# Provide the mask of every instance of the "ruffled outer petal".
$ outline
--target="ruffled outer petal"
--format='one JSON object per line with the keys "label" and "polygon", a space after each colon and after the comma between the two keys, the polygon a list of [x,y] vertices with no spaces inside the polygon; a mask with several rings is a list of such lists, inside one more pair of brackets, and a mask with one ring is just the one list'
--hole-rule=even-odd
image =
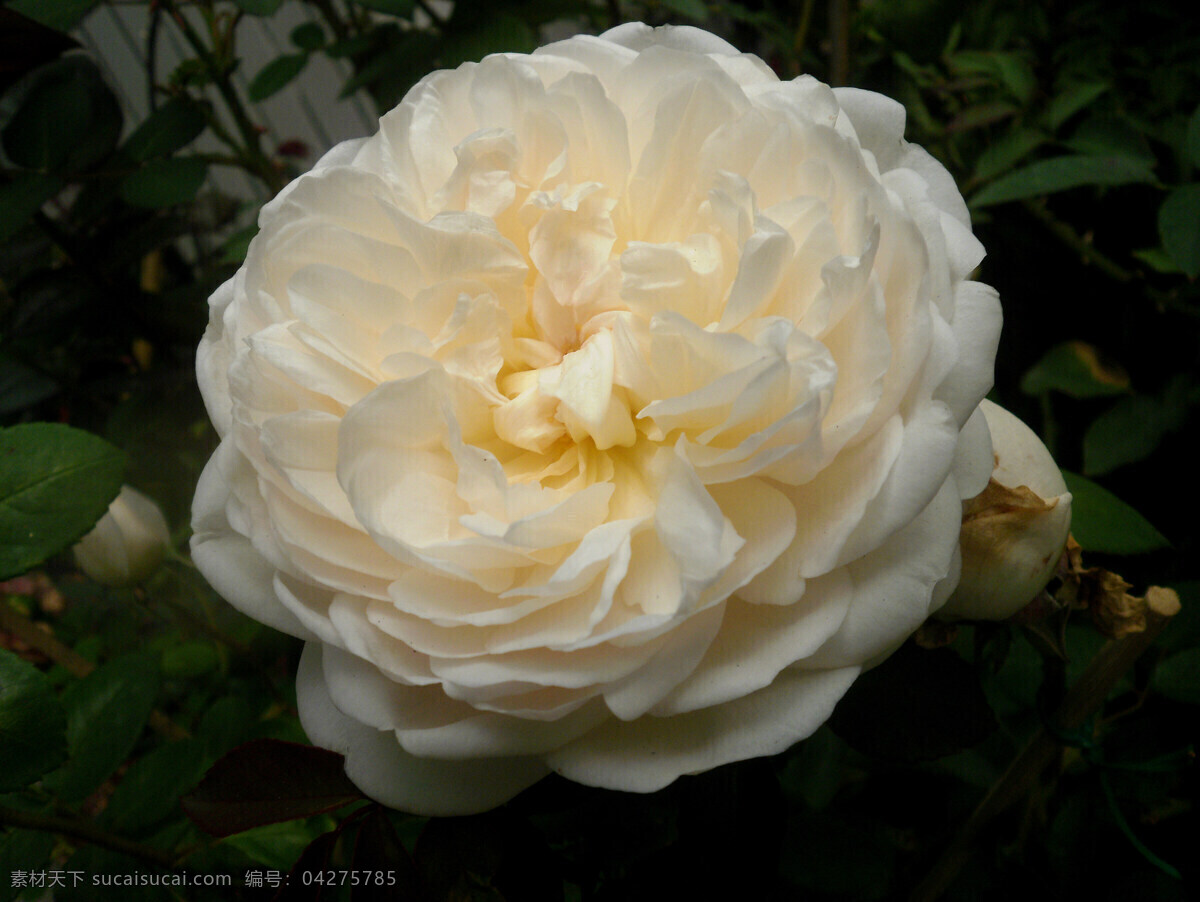
{"label": "ruffled outer petal", "polygon": [[872,92],[828,88],[809,76],[781,83],[764,63],[699,28],[627,25],[520,54],[500,54],[422,79],[369,138],[337,146],[266,205],[244,267],[213,294],[196,376],[221,443],[197,485],[191,550],[201,573],[241,612],[307,641],[296,682],[301,719],[313,742],[345,754],[347,774],[372,799],[424,815],[468,814],[499,805],[551,771],[590,785],[645,792],[723,763],[778,752],[817,729],[861,670],[880,662],[950,596],[964,567],[958,539],[963,500],[978,494],[992,473],[992,439],[979,402],[990,387],[1002,315],[994,290],[968,279],[984,255],[951,176],[925,151],[904,141],[904,108]]}
{"label": "ruffled outer petal", "polygon": [[297,701],[302,726],[315,744],[346,755],[346,775],[368,796],[388,806],[406,811],[419,811],[430,816],[452,816],[481,812],[497,806],[549,773],[547,766],[535,758],[523,757],[459,761],[419,758],[406,753],[391,732],[378,730],[347,716],[334,705],[328,690],[322,668],[321,644],[309,643],[305,647],[297,674]]}
{"label": "ruffled outer petal", "polygon": [[784,671],[767,687],[726,704],[665,718],[647,716],[630,723],[612,722],[546,756],[547,763],[556,773],[583,784],[627,791],[650,792],[663,788],[683,774],[698,773],[730,762],[779,753],[809,735],[823,723],[859,673],[859,665],[814,672]]}
{"label": "ruffled outer petal", "polygon": [[230,498],[230,488],[220,473],[219,456],[214,454],[201,475],[193,504],[193,535],[190,541],[192,559],[200,571],[216,591],[243,613],[271,627],[302,639],[315,638],[290,611],[279,602],[273,587],[275,568],[256,551],[250,540],[233,530],[229,523],[225,510]]}

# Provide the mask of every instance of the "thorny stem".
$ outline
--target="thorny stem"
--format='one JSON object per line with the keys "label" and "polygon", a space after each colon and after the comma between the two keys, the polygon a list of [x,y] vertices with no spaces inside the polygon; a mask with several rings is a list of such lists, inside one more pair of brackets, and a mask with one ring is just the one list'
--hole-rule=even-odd
{"label": "thorny stem", "polygon": [[239,149],[244,156],[247,169],[262,179],[272,193],[277,193],[287,182],[282,172],[275,167],[262,151],[259,131],[249,117],[242,102],[228,76],[228,70],[220,62],[180,11],[175,0],[160,0],[163,7],[171,17],[206,69],[236,125],[244,143]]}
{"label": "thorny stem", "polygon": [[[1084,262],[1094,266],[1110,278],[1123,284],[1137,283],[1143,281],[1138,273],[1125,268],[1095,247],[1093,243],[1079,233],[1068,223],[1055,216],[1044,201],[1024,200],[1021,205],[1049,231],[1067,246],[1079,254]],[[1161,292],[1143,283],[1140,289],[1159,307],[1183,314],[1200,320],[1200,310],[1167,293]]]}
{"label": "thorny stem", "polygon": [[106,831],[89,821],[74,817],[64,817],[0,807],[0,824],[62,835],[134,857],[160,867],[170,869],[177,866],[175,856],[162,850],[136,842]]}
{"label": "thorny stem", "polygon": [[1092,243],[1082,236],[1069,224],[1055,216],[1044,202],[1026,200],[1021,204],[1052,233],[1082,257],[1088,263],[1095,266],[1111,278],[1122,283],[1134,281],[1135,277],[1133,273],[1125,269],[1095,247]]}
{"label": "thorny stem", "polygon": [[1084,672],[1066,694],[1049,724],[1037,733],[988,792],[930,870],[909,896],[910,902],[934,902],[949,888],[970,856],[974,842],[986,825],[1027,794],[1041,779],[1047,768],[1061,757],[1062,747],[1059,737],[1078,731],[1091,714],[1101,707],[1114,685],[1152,643],[1179,609],[1177,599],[1148,609],[1146,630],[1107,643],[1092,660]]}

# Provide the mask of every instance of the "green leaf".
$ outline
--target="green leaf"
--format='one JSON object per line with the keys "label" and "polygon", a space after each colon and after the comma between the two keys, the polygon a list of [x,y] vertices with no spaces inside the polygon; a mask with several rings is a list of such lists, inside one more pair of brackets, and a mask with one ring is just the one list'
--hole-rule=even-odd
{"label": "green leaf", "polygon": [[237,849],[253,861],[269,868],[287,871],[315,838],[312,831],[304,821],[297,820],[287,822],[270,824],[254,828],[223,839],[222,843]]}
{"label": "green leaf", "polygon": [[44,25],[62,32],[67,32],[74,28],[91,10],[99,4],[100,0],[33,0],[10,0],[7,4],[8,8]]}
{"label": "green leaf", "polygon": [[1166,253],[1188,276],[1194,278],[1200,274],[1200,183],[1194,183],[1177,188],[1170,193],[1159,209],[1158,218],[1158,229]]}
{"label": "green leaf", "polygon": [[206,756],[210,759],[216,759],[247,738],[255,722],[254,713],[247,699],[237,695],[230,695],[220,699],[207,708],[196,731],[196,735],[203,743]]}
{"label": "green leaf", "polygon": [[1157,449],[1167,434],[1183,426],[1191,403],[1184,383],[1189,381],[1184,377],[1174,390],[1170,390],[1161,397],[1135,395],[1119,400],[1114,407],[1094,420],[1083,437],[1084,474],[1091,475],[1107,473],[1121,466],[1143,460]]}
{"label": "green leaf", "polygon": [[1052,99],[1043,115],[1043,120],[1052,131],[1056,130],[1079,111],[1088,106],[1109,89],[1110,85],[1104,82],[1076,82],[1069,85]]}
{"label": "green leaf", "polygon": [[1092,423],[1085,434],[1083,442],[1084,458],[1084,472],[1090,475],[1107,473],[1123,465],[1144,459],[1157,449],[1166,431],[1157,399],[1144,396],[1133,396],[1119,400],[1116,405]]}
{"label": "green leaf", "polygon": [[385,90],[398,98],[433,65],[435,54],[441,49],[441,43],[429,33],[416,29],[390,36],[387,49],[374,55],[366,61],[358,71],[345,82],[339,93],[340,98],[348,97],[361,88],[368,87],[377,98]]}
{"label": "green leaf", "polygon": [[440,53],[441,66],[449,68],[466,61],[477,61],[494,52],[530,52],[536,47],[537,39],[532,28],[523,20],[513,15],[503,14],[471,26],[465,30],[451,32],[445,36]]}
{"label": "green leaf", "polygon": [[55,394],[58,390],[57,384],[51,379],[4,354],[0,354],[0,415],[6,415],[23,410]]}
{"label": "green leaf", "polygon": [[1158,691],[1170,699],[1195,705],[1200,705],[1200,648],[1191,648],[1170,656],[1159,663],[1154,673],[1153,684]]}
{"label": "green leaf", "polygon": [[1036,396],[1053,390],[1078,398],[1106,397],[1124,394],[1129,390],[1129,378],[1122,369],[1102,361],[1096,349],[1082,341],[1070,341],[1055,346],[1024,374],[1020,386],[1024,393]]}
{"label": "green leaf", "polygon": [[1035,130],[1027,128],[1019,128],[1010,131],[996,142],[992,143],[981,153],[976,162],[974,178],[979,181],[988,181],[1009,170],[1047,140],[1043,134]]}
{"label": "green leaf", "polygon": [[1186,153],[1193,165],[1200,166],[1200,106],[1198,106],[1189,119],[1187,126],[1185,144]]}
{"label": "green leaf", "polygon": [[682,16],[699,21],[705,21],[709,15],[709,11],[703,0],[662,0],[662,5],[668,9]]}
{"label": "green leaf", "polygon": [[970,74],[979,74],[988,76],[996,83],[1006,88],[1011,95],[1023,104],[1029,101],[1038,86],[1030,63],[1019,54],[991,51],[964,50],[954,54],[947,62],[955,72]]}
{"label": "green leaf", "polygon": [[7,649],[0,649],[0,791],[9,791],[23,788],[60,765],[66,756],[66,721],[64,712],[50,682],[43,673]]}
{"label": "green leaf", "polygon": [[219,655],[211,642],[203,640],[193,640],[168,647],[163,651],[162,666],[163,676],[170,679],[192,679],[214,671],[221,664]]}
{"label": "green leaf", "polygon": [[184,97],[175,97],[166,102],[149,116],[122,145],[122,152],[134,162],[143,162],[152,158],[168,156],[196,139],[206,129],[206,120],[198,104]]}
{"label": "green leaf", "polygon": [[947,124],[946,129],[948,133],[960,132],[987,126],[1011,117],[1020,111],[1020,108],[1008,101],[991,101],[970,106],[964,109]]}
{"label": "green leaf", "polygon": [[0,902],[11,902],[24,892],[28,897],[28,890],[13,884],[12,875],[14,871],[48,870],[55,843],[55,837],[49,832],[18,829],[11,829],[0,841],[0,874],[5,879],[0,879]]}
{"label": "green leaf", "polygon": [[129,175],[121,182],[120,195],[126,202],[136,206],[156,208],[191,202],[195,197],[207,176],[207,164],[197,156],[151,160]]}
{"label": "green leaf", "polygon": [[193,739],[185,739],[157,747],[133,764],[124,775],[104,810],[100,820],[104,826],[120,834],[129,834],[143,831],[177,812],[178,801],[183,794],[193,787],[203,774],[205,761],[203,743]]}
{"label": "green leaf", "polygon": [[254,224],[238,231],[229,236],[221,247],[218,262],[225,263],[241,264],[245,259],[251,242],[258,232],[258,225]]}
{"label": "green leaf", "polygon": [[984,187],[971,198],[970,205],[976,208],[1059,192],[1082,186],[1114,186],[1137,183],[1154,183],[1154,175],[1143,162],[1117,156],[1069,155],[1038,161],[1011,172]]}
{"label": "green leaf", "polygon": [[298,76],[308,63],[308,56],[304,53],[282,55],[263,67],[254,77],[248,87],[247,93],[251,101],[258,102],[273,96]]}
{"label": "green leaf", "polygon": [[1169,541],[1132,507],[1099,485],[1077,474],[1063,471],[1063,476],[1072,495],[1072,534],[1085,551],[1125,555],[1139,554],[1169,547]]}
{"label": "green leaf", "polygon": [[6,241],[18,232],[41,207],[62,189],[64,182],[57,176],[39,173],[21,173],[11,181],[0,184],[0,241]]}
{"label": "green leaf", "polygon": [[90,530],[120,490],[125,464],[124,454],[97,436],[61,424],[31,423],[0,430],[0,580],[22,573],[72,544]]}
{"label": "green leaf", "polygon": [[779,774],[779,781],[786,795],[802,800],[811,810],[818,811],[828,807],[833,801],[841,786],[842,776],[842,759],[847,747],[830,728],[823,726],[789,752],[787,764]]}
{"label": "green leaf", "polygon": [[265,739],[248,742],[224,756],[212,767],[198,787],[183,799],[183,809],[199,827],[214,836],[227,836],[260,826],[324,813],[361,798],[361,794],[345,775],[343,755],[310,746]]}
{"label": "green leaf", "polygon": [[405,18],[410,17],[414,10],[415,6],[414,0],[355,0],[355,4],[374,11]]}
{"label": "green leaf", "polygon": [[294,45],[305,51],[314,51],[320,49],[325,43],[325,33],[318,23],[310,21],[297,26],[291,33],[290,39]]}
{"label": "green leaf", "polygon": [[88,169],[110,154],[116,145],[122,128],[122,117],[117,100],[102,78],[94,62],[82,55],[67,55],[37,70],[24,87],[18,108],[5,125],[0,136],[5,151],[13,163],[24,168],[45,171],[70,173]]}
{"label": "green leaf", "polygon": [[235,5],[247,13],[254,16],[269,16],[274,14],[282,3],[282,0],[234,0]]}
{"label": "green leaf", "polygon": [[1029,61],[1017,53],[994,53],[999,76],[1002,83],[1016,99],[1025,105],[1029,102],[1037,88],[1037,80]]}
{"label": "green leaf", "polygon": [[66,766],[45,779],[67,803],[82,800],[99,786],[131,753],[146,724],[158,693],[160,680],[157,656],[146,654],[130,654],[106,663],[84,678],[69,685],[61,697],[67,712],[67,732],[69,759]]}
{"label": "green leaf", "polygon": [[1172,581],[1168,586],[1178,593],[1181,603],[1181,610],[1172,618],[1168,629],[1163,632],[1156,644],[1168,655],[1191,648],[1200,647],[1200,580]]}
{"label": "green leaf", "polygon": [[1131,252],[1133,256],[1158,273],[1174,275],[1181,275],[1183,271],[1160,246],[1135,250]]}
{"label": "green leaf", "polygon": [[1125,119],[1114,116],[1091,116],[1084,121],[1064,145],[1084,155],[1108,157],[1123,157],[1150,167],[1154,165],[1155,158],[1143,134]]}

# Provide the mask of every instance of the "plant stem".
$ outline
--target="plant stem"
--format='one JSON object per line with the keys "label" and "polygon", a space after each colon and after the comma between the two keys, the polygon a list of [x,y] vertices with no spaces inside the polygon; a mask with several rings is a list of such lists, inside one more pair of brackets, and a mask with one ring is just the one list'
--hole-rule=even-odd
{"label": "plant stem", "polygon": [[793,41],[793,50],[798,64],[808,39],[808,35],[816,0],[804,0],[799,22],[796,29]]}
{"label": "plant stem", "polygon": [[845,85],[849,79],[850,57],[850,17],[849,0],[829,0],[829,25],[831,42],[829,83],[833,86]]}
{"label": "plant stem", "polygon": [[1139,274],[1123,267],[1098,249],[1068,223],[1053,214],[1044,200],[1024,200],[1021,205],[1050,232],[1067,246],[1078,253],[1084,262],[1094,266],[1109,277],[1123,284],[1142,282],[1141,287],[1144,294],[1160,308],[1183,314],[1195,319],[1200,319],[1200,309],[1186,303],[1168,293],[1161,292],[1146,284]]}
{"label": "plant stem", "polygon": [[1047,768],[1062,756],[1062,744],[1059,737],[1079,730],[1091,714],[1101,707],[1115,684],[1153,642],[1179,609],[1178,598],[1157,599],[1148,611],[1146,630],[1112,641],[1102,647],[1079,678],[1066,694],[1051,721],[1050,727],[1044,727],[1037,733],[988,792],[967,821],[956,833],[953,840],[909,897],[910,902],[934,902],[949,888],[970,856],[974,842],[986,825],[1027,794],[1041,779]]}
{"label": "plant stem", "polygon": [[[10,633],[60,666],[76,677],[82,679],[95,670],[96,665],[63,643],[51,634],[39,628],[30,620],[6,604],[0,603],[0,629]],[[173,722],[164,714],[156,709],[151,712],[149,719],[150,726],[161,734],[171,739],[189,738],[189,732]]]}
{"label": "plant stem", "polygon": [[62,835],[134,857],[160,867],[170,869],[176,867],[175,856],[165,851],[142,844],[108,832],[81,818],[70,818],[0,807],[0,824]]}
{"label": "plant stem", "polygon": [[95,665],[49,633],[39,628],[30,620],[11,608],[9,605],[0,603],[0,630],[10,633],[26,645],[41,653],[76,677],[83,678],[95,670]]}
{"label": "plant stem", "polygon": [[260,133],[250,118],[229,77],[228,67],[223,65],[179,10],[175,0],[160,0],[161,4],[171,17],[208,72],[227,109],[235,123],[244,143],[239,149],[244,156],[247,169],[262,180],[272,193],[276,193],[287,183],[284,174],[274,166],[261,149]]}
{"label": "plant stem", "polygon": [[329,0],[309,0],[333,32],[337,41],[345,41],[349,36],[349,29]]}
{"label": "plant stem", "polygon": [[1114,280],[1124,283],[1133,281],[1135,277],[1133,273],[1125,269],[1099,250],[1066,222],[1056,217],[1049,209],[1044,201],[1025,200],[1021,204],[1053,234],[1069,247],[1077,252],[1086,263],[1093,265]]}

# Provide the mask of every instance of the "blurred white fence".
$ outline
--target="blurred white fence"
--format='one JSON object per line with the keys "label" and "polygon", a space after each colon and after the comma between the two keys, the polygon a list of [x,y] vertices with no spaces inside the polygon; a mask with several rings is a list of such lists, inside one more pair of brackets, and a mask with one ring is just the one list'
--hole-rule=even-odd
{"label": "blurred white fence", "polygon": [[[285,1],[272,17],[243,16],[236,29],[236,49],[241,62],[232,79],[253,121],[264,128],[263,147],[270,155],[284,142],[299,141],[309,152],[296,161],[305,170],[326,150],[340,141],[372,133],[378,125],[370,99],[363,93],[339,100],[338,95],[350,71],[349,65],[314,53],[300,76],[286,88],[263,102],[250,103],[245,90],[261,68],[282,54],[297,51],[288,38],[294,28],[306,22],[317,21],[308,5]],[[182,61],[194,56],[175,23],[164,13],[159,14],[151,61],[151,12],[146,2],[122,3],[109,1],[95,8],[72,33],[96,59],[122,102],[127,133],[148,115],[153,84],[164,84]],[[242,172],[229,167],[212,166],[207,184],[242,200],[265,199],[263,185]],[[208,133],[195,146],[202,152],[220,152],[226,148]],[[185,8],[184,13],[202,35],[206,31],[197,10]],[[212,91],[214,108],[223,113],[222,104]]]}

